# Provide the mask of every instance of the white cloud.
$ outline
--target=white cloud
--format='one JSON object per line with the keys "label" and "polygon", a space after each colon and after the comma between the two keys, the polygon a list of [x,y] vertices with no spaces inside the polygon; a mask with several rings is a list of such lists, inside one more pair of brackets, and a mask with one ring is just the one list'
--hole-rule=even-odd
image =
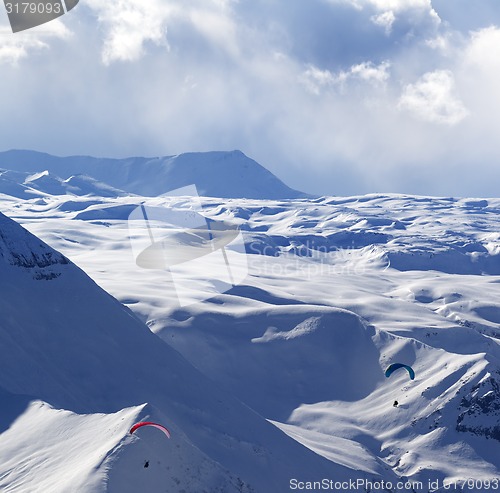
{"label": "white cloud", "polygon": [[425,121],[450,125],[455,125],[461,122],[469,113],[462,102],[458,97],[456,93],[453,75],[450,71],[444,70],[437,70],[424,74],[415,84],[407,84],[399,101],[398,107],[403,110],[407,111],[415,117]]}
{"label": "white cloud", "polygon": [[136,61],[142,57],[147,43],[152,43],[158,46],[163,46],[168,50],[167,29],[174,23],[188,26],[206,38],[211,43],[216,44],[236,56],[238,52],[235,33],[236,29],[231,17],[233,0],[193,0],[189,1],[173,0],[168,1],[162,0],[119,0],[111,2],[100,0],[88,0],[87,4],[96,14],[99,22],[104,30],[104,44],[102,54],[102,60],[107,65],[116,61]]}
{"label": "white cloud", "polygon": [[389,10],[379,14],[371,16],[370,19],[374,24],[383,28],[387,36],[391,34],[393,24],[396,18],[393,11]]}
{"label": "white cloud", "polygon": [[373,84],[384,84],[390,77],[389,70],[390,64],[387,60],[377,65],[372,62],[365,62],[351,66],[348,71],[341,71],[334,73],[328,70],[323,70],[311,65],[299,76],[299,81],[311,92],[317,95],[321,93],[322,89],[335,86],[345,88],[345,85],[350,81],[358,80],[367,82]]}
{"label": "white cloud", "polygon": [[32,52],[38,50],[49,49],[49,39],[67,39],[71,34],[61,21],[57,19],[48,23],[29,30],[13,34],[11,28],[6,26],[0,26],[0,64],[8,64],[15,65],[22,59],[26,57]]}
{"label": "white cloud", "polygon": [[365,4],[373,6],[380,11],[393,11],[398,12],[411,9],[419,8],[423,9],[432,10],[431,0],[363,0]]}
{"label": "white cloud", "polygon": [[27,56],[28,50],[35,49],[41,49],[46,48],[49,46],[39,39],[32,37],[22,39],[18,37],[13,39],[10,27],[2,27],[0,30],[0,63],[15,64],[21,59]]}
{"label": "white cloud", "polygon": [[495,26],[491,26],[471,33],[470,42],[467,47],[464,54],[464,61],[470,66],[483,71],[488,71],[500,69],[500,58],[498,55],[498,48],[500,45],[500,28]]}
{"label": "white cloud", "polygon": [[299,78],[299,81],[303,83],[306,88],[311,92],[317,95],[319,95],[324,87],[330,86],[338,82],[337,78],[333,73],[328,70],[322,70],[316,67],[311,65],[304,72]]}
{"label": "white cloud", "polygon": [[175,9],[170,4],[156,0],[150,0],[146,2],[135,0],[118,0],[111,2],[100,0],[88,0],[88,6],[96,12],[99,21],[105,29],[105,34],[102,58],[104,63],[108,64],[114,61],[133,61],[139,59],[143,53],[144,44],[149,41],[167,47],[166,36],[166,21]]}
{"label": "white cloud", "polygon": [[[407,46],[413,44],[419,43],[423,37],[430,38],[435,38],[448,28],[440,29],[443,25],[441,19],[432,4],[432,0],[326,0],[335,8],[340,4],[349,5],[356,10],[359,21],[364,23],[368,20],[384,33],[387,40],[385,44],[368,33],[365,34],[366,38],[371,37],[376,42],[371,46],[382,48],[393,53],[397,51],[397,44],[402,48],[403,44]],[[384,58],[389,58],[390,54],[384,54]],[[370,58],[375,59],[374,52]]]}
{"label": "white cloud", "polygon": [[[500,60],[498,56],[498,47],[500,43],[500,27],[489,27],[472,32],[462,45],[462,49],[456,60],[456,67],[454,71],[462,95],[467,107],[471,108],[470,124],[467,139],[470,149],[481,149],[481,152],[490,156],[482,158],[486,161],[498,162],[500,158],[500,150],[497,136],[500,123]],[[473,142],[482,143],[474,146]],[[465,147],[466,143],[461,144]]]}
{"label": "white cloud", "polygon": [[359,11],[366,9],[373,9],[385,17],[380,18],[380,21],[387,23],[390,18],[396,14],[399,14],[413,11],[414,12],[424,12],[432,18],[433,22],[440,23],[440,19],[436,11],[433,9],[431,0],[327,0],[332,4],[347,4]]}
{"label": "white cloud", "polygon": [[445,54],[449,53],[451,48],[450,37],[451,37],[450,33],[446,33],[443,35],[438,35],[432,38],[425,41],[425,44],[429,47],[434,50],[439,51]]}
{"label": "white cloud", "polygon": [[388,61],[384,61],[378,65],[375,65],[371,62],[364,62],[360,64],[354,65],[351,67],[350,72],[351,75],[357,77],[366,81],[371,81],[379,83],[383,83],[387,81],[390,76],[388,71],[390,67],[390,63]]}

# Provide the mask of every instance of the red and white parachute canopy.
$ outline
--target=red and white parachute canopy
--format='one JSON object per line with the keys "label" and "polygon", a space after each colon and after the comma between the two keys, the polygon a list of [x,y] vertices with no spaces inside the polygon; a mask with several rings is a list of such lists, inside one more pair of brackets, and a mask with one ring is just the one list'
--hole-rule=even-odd
{"label": "red and white parachute canopy", "polygon": [[139,422],[132,426],[130,430],[130,434],[132,434],[138,429],[144,426],[151,426],[156,428],[160,430],[169,438],[171,437],[170,434],[169,430],[164,426],[163,425],[152,422]]}

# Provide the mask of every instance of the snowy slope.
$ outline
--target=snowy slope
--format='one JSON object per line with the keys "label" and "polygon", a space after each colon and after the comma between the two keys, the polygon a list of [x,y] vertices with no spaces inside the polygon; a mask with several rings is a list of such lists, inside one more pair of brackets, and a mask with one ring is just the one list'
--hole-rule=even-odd
{"label": "snowy slope", "polygon": [[[138,314],[152,329],[208,377],[295,439],[335,464],[370,475],[393,481],[394,475],[414,481],[462,481],[470,477],[483,481],[499,476],[500,366],[500,254],[498,227],[499,199],[462,199],[386,195],[289,201],[203,199],[205,213],[213,218],[233,221],[245,232],[250,273],[242,284],[203,302],[179,308],[171,281],[162,271],[138,269],[131,254],[126,221],[136,202],[126,198],[78,201],[57,196],[43,204],[5,202],[5,207],[31,229],[76,261],[102,285]],[[389,363],[400,360],[412,365],[418,375],[413,383],[401,372],[386,380],[383,373]],[[150,205],[189,209],[194,204],[187,198],[160,198],[146,200]],[[396,409],[391,405],[396,398],[402,404]]]}
{"label": "snowy slope", "polygon": [[37,196],[52,195],[74,195],[81,196],[90,195],[106,197],[116,197],[129,195],[122,191],[100,182],[88,176],[82,175],[76,175],[63,179],[56,175],[50,173],[46,170],[34,173],[0,169],[0,193],[20,198],[27,199]]}
{"label": "snowy slope", "polygon": [[241,491],[241,483],[220,466],[205,456],[182,436],[182,431],[174,428],[180,438],[168,440],[153,429],[142,429],[140,437],[127,433],[132,425],[139,421],[151,419],[162,421],[165,417],[148,406],[138,406],[124,409],[114,413],[78,414],[70,411],[57,409],[39,400],[28,400],[2,392],[2,404],[18,403],[22,400],[24,405],[17,418],[0,436],[0,449],[2,453],[2,474],[0,478],[0,491],[19,492],[76,491],[89,492],[111,492],[115,493],[145,491],[151,492],[180,491]]}
{"label": "snowy slope", "polygon": [[[6,491],[46,491],[49,483],[51,492],[76,491],[136,492],[140,485],[148,484],[148,491],[273,492],[285,489],[290,478],[300,470],[304,478],[327,477],[345,478],[367,476],[365,472],[328,461],[289,437],[193,367],[178,353],[152,333],[131,312],[102,290],[72,263],[5,216],[0,215],[0,360],[2,364],[0,383],[3,409],[10,410],[0,420],[0,486]],[[158,441],[158,435],[144,434],[141,440],[125,435],[132,423],[146,417],[166,423],[173,433],[171,441]],[[151,460],[151,467],[145,472],[144,463]]]}
{"label": "snowy slope", "polygon": [[12,150],[0,153],[0,167],[13,171],[36,172],[47,171],[63,178],[68,178],[72,175],[83,174],[121,190],[147,196],[156,196],[178,188],[194,184],[198,187],[198,191],[201,195],[217,197],[240,197],[268,199],[297,198],[307,195],[288,187],[265,168],[239,151],[223,152],[187,153],[174,156],[150,158],[134,157],[119,159],[96,158],[87,156],[58,157],[32,151]]}

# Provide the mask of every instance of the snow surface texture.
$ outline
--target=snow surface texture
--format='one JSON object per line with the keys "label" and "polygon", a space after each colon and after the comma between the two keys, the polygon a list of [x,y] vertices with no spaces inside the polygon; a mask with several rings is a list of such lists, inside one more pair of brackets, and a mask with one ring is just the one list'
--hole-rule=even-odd
{"label": "snow surface texture", "polygon": [[[290,492],[289,480],[364,478],[412,483],[415,491],[444,491],[444,481],[460,484],[469,477],[477,481],[461,491],[486,491],[484,482],[500,477],[500,199],[461,199],[388,195],[290,200],[202,199],[205,215],[237,224],[245,235],[249,274],[244,282],[212,297],[203,271],[192,284],[207,292],[207,301],[179,307],[168,272],[137,268],[129,244],[127,218],[137,203],[190,211],[194,199],[187,197],[79,197],[75,194],[38,197],[26,200],[2,195],[2,210],[65,255],[61,255],[0,215],[0,264],[2,293],[0,315],[0,397],[3,410],[0,423],[0,491],[167,491],[172,492],[229,491]],[[171,441],[153,430],[137,438],[126,435],[131,424],[148,417],[166,424],[172,432]],[[393,361],[412,365],[417,376],[412,382],[404,370],[385,378],[384,369]],[[80,265],[100,286],[130,308],[126,310],[66,259]]]}
{"label": "snow surface texture", "polygon": [[[328,475],[348,478],[350,470],[327,461],[291,439],[194,368],[177,352],[158,338],[127,309],[102,290],[79,269],[5,216],[0,216],[0,273],[2,281],[0,343],[2,408],[7,410],[0,424],[0,491],[48,491],[47,484],[52,484],[49,491],[140,491],[145,460],[151,460],[149,491],[278,491],[295,471],[302,466],[309,477]],[[134,422],[149,416],[168,425],[172,432],[172,441],[144,434],[153,430],[137,431],[145,444],[129,448],[134,439],[126,434]],[[151,450],[144,449],[152,439]]]}

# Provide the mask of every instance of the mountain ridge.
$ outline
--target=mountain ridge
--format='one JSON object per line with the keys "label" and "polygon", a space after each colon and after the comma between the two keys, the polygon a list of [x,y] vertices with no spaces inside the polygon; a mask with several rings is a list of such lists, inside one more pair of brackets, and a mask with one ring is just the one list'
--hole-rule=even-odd
{"label": "mountain ridge", "polygon": [[0,151],[0,167],[19,172],[41,172],[46,170],[64,179],[81,174],[89,176],[114,188],[128,192],[145,196],[156,196],[193,184],[197,186],[199,195],[226,198],[271,199],[293,199],[310,197],[307,194],[290,188],[264,167],[238,150],[228,151],[190,152],[172,156],[154,157],[100,158],[89,156],[73,156],[61,157],[36,151],[22,150]]}
{"label": "mountain ridge", "polygon": [[[53,450],[61,449],[74,434],[84,433],[87,421],[94,423],[100,435],[106,414],[117,429],[118,436],[110,435],[109,426],[105,429],[113,449],[106,451],[101,448],[95,454],[109,453],[112,462],[125,457],[128,467],[120,466],[123,474],[133,466],[138,482],[143,468],[143,455],[127,451],[129,442],[123,435],[124,424],[109,416],[125,409],[148,403],[155,414],[173,429],[173,442],[184,454],[183,470],[158,469],[157,485],[162,477],[173,485],[176,476],[182,486],[195,478],[203,485],[204,478],[217,477],[217,483],[207,485],[208,491],[218,491],[226,481],[230,492],[273,492],[283,489],[294,470],[303,464],[308,477],[332,475],[348,478],[353,472],[317,455],[285,435],[277,428],[198,371],[183,356],[153,333],[132,312],[103,290],[79,268],[15,222],[0,214],[0,263],[0,358],[2,365],[0,376],[0,392],[15,408],[20,395],[29,396],[27,409],[5,421],[0,415],[0,429],[8,430],[0,435],[0,489],[7,486],[12,491],[36,491],[40,478],[54,477],[53,469],[40,465],[42,471],[25,466],[31,455],[38,462],[46,443],[41,439],[51,430],[46,421],[52,419],[65,438],[61,443],[51,437]],[[82,468],[91,460],[107,469],[110,463],[97,455],[85,458]],[[193,473],[188,470],[203,461],[208,471]],[[9,467],[11,454],[15,452],[22,465]],[[65,456],[58,452],[59,464],[55,471],[63,470]],[[30,441],[30,435],[46,428],[36,442]],[[14,423],[25,423],[16,427],[17,438],[9,431]],[[33,420],[38,423],[33,432],[27,424]],[[139,491],[131,488],[122,490],[117,486],[115,491]],[[76,453],[73,449],[66,452],[74,459]],[[53,492],[62,492],[68,489],[54,487]],[[27,475],[32,482],[23,488]],[[82,486],[77,491],[93,491]],[[78,427],[73,431],[72,423],[76,420]],[[65,476],[73,474],[71,470],[65,470]],[[125,484],[117,477],[118,484]]]}

